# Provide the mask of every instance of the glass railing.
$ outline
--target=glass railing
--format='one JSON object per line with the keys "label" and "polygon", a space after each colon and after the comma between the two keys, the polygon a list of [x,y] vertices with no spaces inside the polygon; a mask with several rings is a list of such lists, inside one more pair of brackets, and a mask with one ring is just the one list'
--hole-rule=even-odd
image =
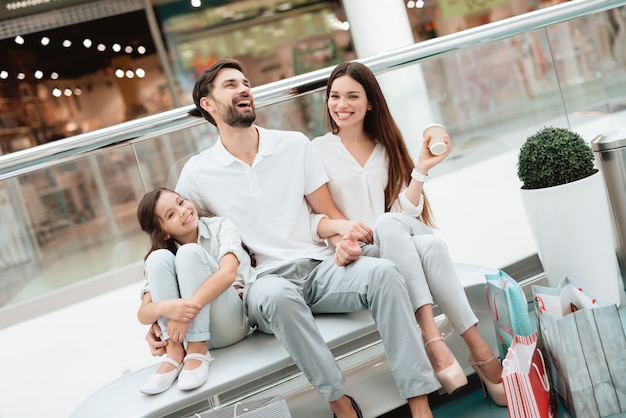
{"label": "glass railing", "polygon": [[[482,264],[500,268],[536,253],[519,198],[519,183],[516,176],[517,151],[526,136],[546,125],[569,127],[580,132],[587,140],[623,126],[626,98],[626,1],[578,0],[363,59],[378,75],[410,148],[415,150],[421,127],[411,127],[411,114],[417,114],[427,106],[435,121],[446,125],[452,138],[454,150],[450,157],[433,172],[434,179],[427,188],[441,236],[446,240],[455,261]],[[146,191],[158,186],[174,186],[180,169],[188,157],[212,145],[218,134],[211,124],[187,115],[189,106],[0,157],[0,328],[85,297],[141,280],[141,264],[148,246],[147,237],[140,231],[135,214],[138,201]],[[325,132],[323,121],[324,87],[330,68],[254,88],[260,126],[304,131],[311,138]],[[427,92],[419,97],[411,89],[393,88],[393,81],[422,78]]]}

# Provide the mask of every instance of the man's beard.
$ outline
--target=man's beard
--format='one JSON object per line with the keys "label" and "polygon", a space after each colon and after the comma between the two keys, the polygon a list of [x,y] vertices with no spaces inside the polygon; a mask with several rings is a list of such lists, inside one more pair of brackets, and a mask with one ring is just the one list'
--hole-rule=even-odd
{"label": "man's beard", "polygon": [[225,123],[230,126],[236,128],[245,128],[250,127],[255,120],[256,116],[255,110],[251,107],[251,112],[247,112],[243,113],[239,112],[235,106],[231,106],[226,108],[222,115]]}

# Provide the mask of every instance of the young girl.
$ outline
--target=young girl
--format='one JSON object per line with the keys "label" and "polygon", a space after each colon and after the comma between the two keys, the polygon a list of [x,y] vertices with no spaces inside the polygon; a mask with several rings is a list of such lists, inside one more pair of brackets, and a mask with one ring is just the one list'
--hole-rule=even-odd
{"label": "young girl", "polygon": [[242,300],[244,288],[256,278],[249,255],[243,248],[238,230],[228,219],[221,217],[199,217],[196,209],[192,203],[171,190],[160,188],[147,193],[140,202],[137,215],[141,228],[150,236],[151,246],[145,260],[146,283],[138,316],[141,323],[146,324],[158,323],[166,357],[158,369],[140,389],[145,394],[156,394],[167,390],[178,376],[178,388],[182,390],[194,389],[204,384],[208,377],[209,366],[213,360],[209,353],[209,348],[218,348],[230,345],[243,339],[249,331],[249,325]]}
{"label": "young girl", "polygon": [[365,246],[363,255],[379,255],[396,263],[406,280],[407,288],[433,369],[444,390],[451,393],[467,383],[463,370],[445,343],[435,324],[432,306],[434,296],[442,310],[465,341],[470,351],[470,361],[495,402],[500,405],[506,404],[500,376],[502,368],[476,327],[478,320],[472,311],[445,245],[431,230],[432,223],[429,205],[423,191],[423,185],[430,169],[443,160],[450,152],[450,138],[445,134],[446,152],[435,157],[428,149],[428,137],[424,140],[417,165],[413,163],[400,131],[392,117],[381,89],[374,75],[369,68],[359,62],[344,62],[334,69],[329,79],[326,92],[327,114],[331,132],[314,140],[313,145],[321,153],[329,178],[329,188],[336,205],[348,219],[363,221],[353,222],[326,219],[320,222],[317,232],[323,238],[344,234],[349,230],[363,230],[362,223],[374,228],[375,246]]}

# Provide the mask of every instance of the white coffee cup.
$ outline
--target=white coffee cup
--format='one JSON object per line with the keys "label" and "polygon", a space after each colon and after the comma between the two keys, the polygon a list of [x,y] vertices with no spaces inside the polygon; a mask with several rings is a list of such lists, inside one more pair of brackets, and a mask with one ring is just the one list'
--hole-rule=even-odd
{"label": "white coffee cup", "polygon": [[434,155],[441,155],[446,151],[447,147],[444,141],[444,137],[446,133],[446,129],[443,125],[439,124],[429,124],[425,129],[423,133],[424,140],[430,134],[431,138],[428,146],[430,151]]}

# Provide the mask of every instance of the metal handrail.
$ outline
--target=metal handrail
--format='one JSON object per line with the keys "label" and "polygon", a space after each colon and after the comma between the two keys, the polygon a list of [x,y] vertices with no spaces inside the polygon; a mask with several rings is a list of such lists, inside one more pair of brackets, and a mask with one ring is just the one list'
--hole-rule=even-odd
{"label": "metal handrail", "polygon": [[[572,19],[626,5],[626,0],[574,0],[569,2],[505,19],[470,29],[421,42],[359,60],[370,67],[374,73],[378,74],[413,64],[423,59],[465,48],[521,34]],[[47,165],[56,164],[69,157],[73,157],[115,144],[136,140],[164,129],[172,130],[187,128],[205,123],[204,119],[188,115],[189,111],[195,108],[192,104],[182,107],[86,133],[0,156],[0,180],[40,169]],[[332,69],[330,67],[252,88],[257,107],[263,107],[323,89]]]}

